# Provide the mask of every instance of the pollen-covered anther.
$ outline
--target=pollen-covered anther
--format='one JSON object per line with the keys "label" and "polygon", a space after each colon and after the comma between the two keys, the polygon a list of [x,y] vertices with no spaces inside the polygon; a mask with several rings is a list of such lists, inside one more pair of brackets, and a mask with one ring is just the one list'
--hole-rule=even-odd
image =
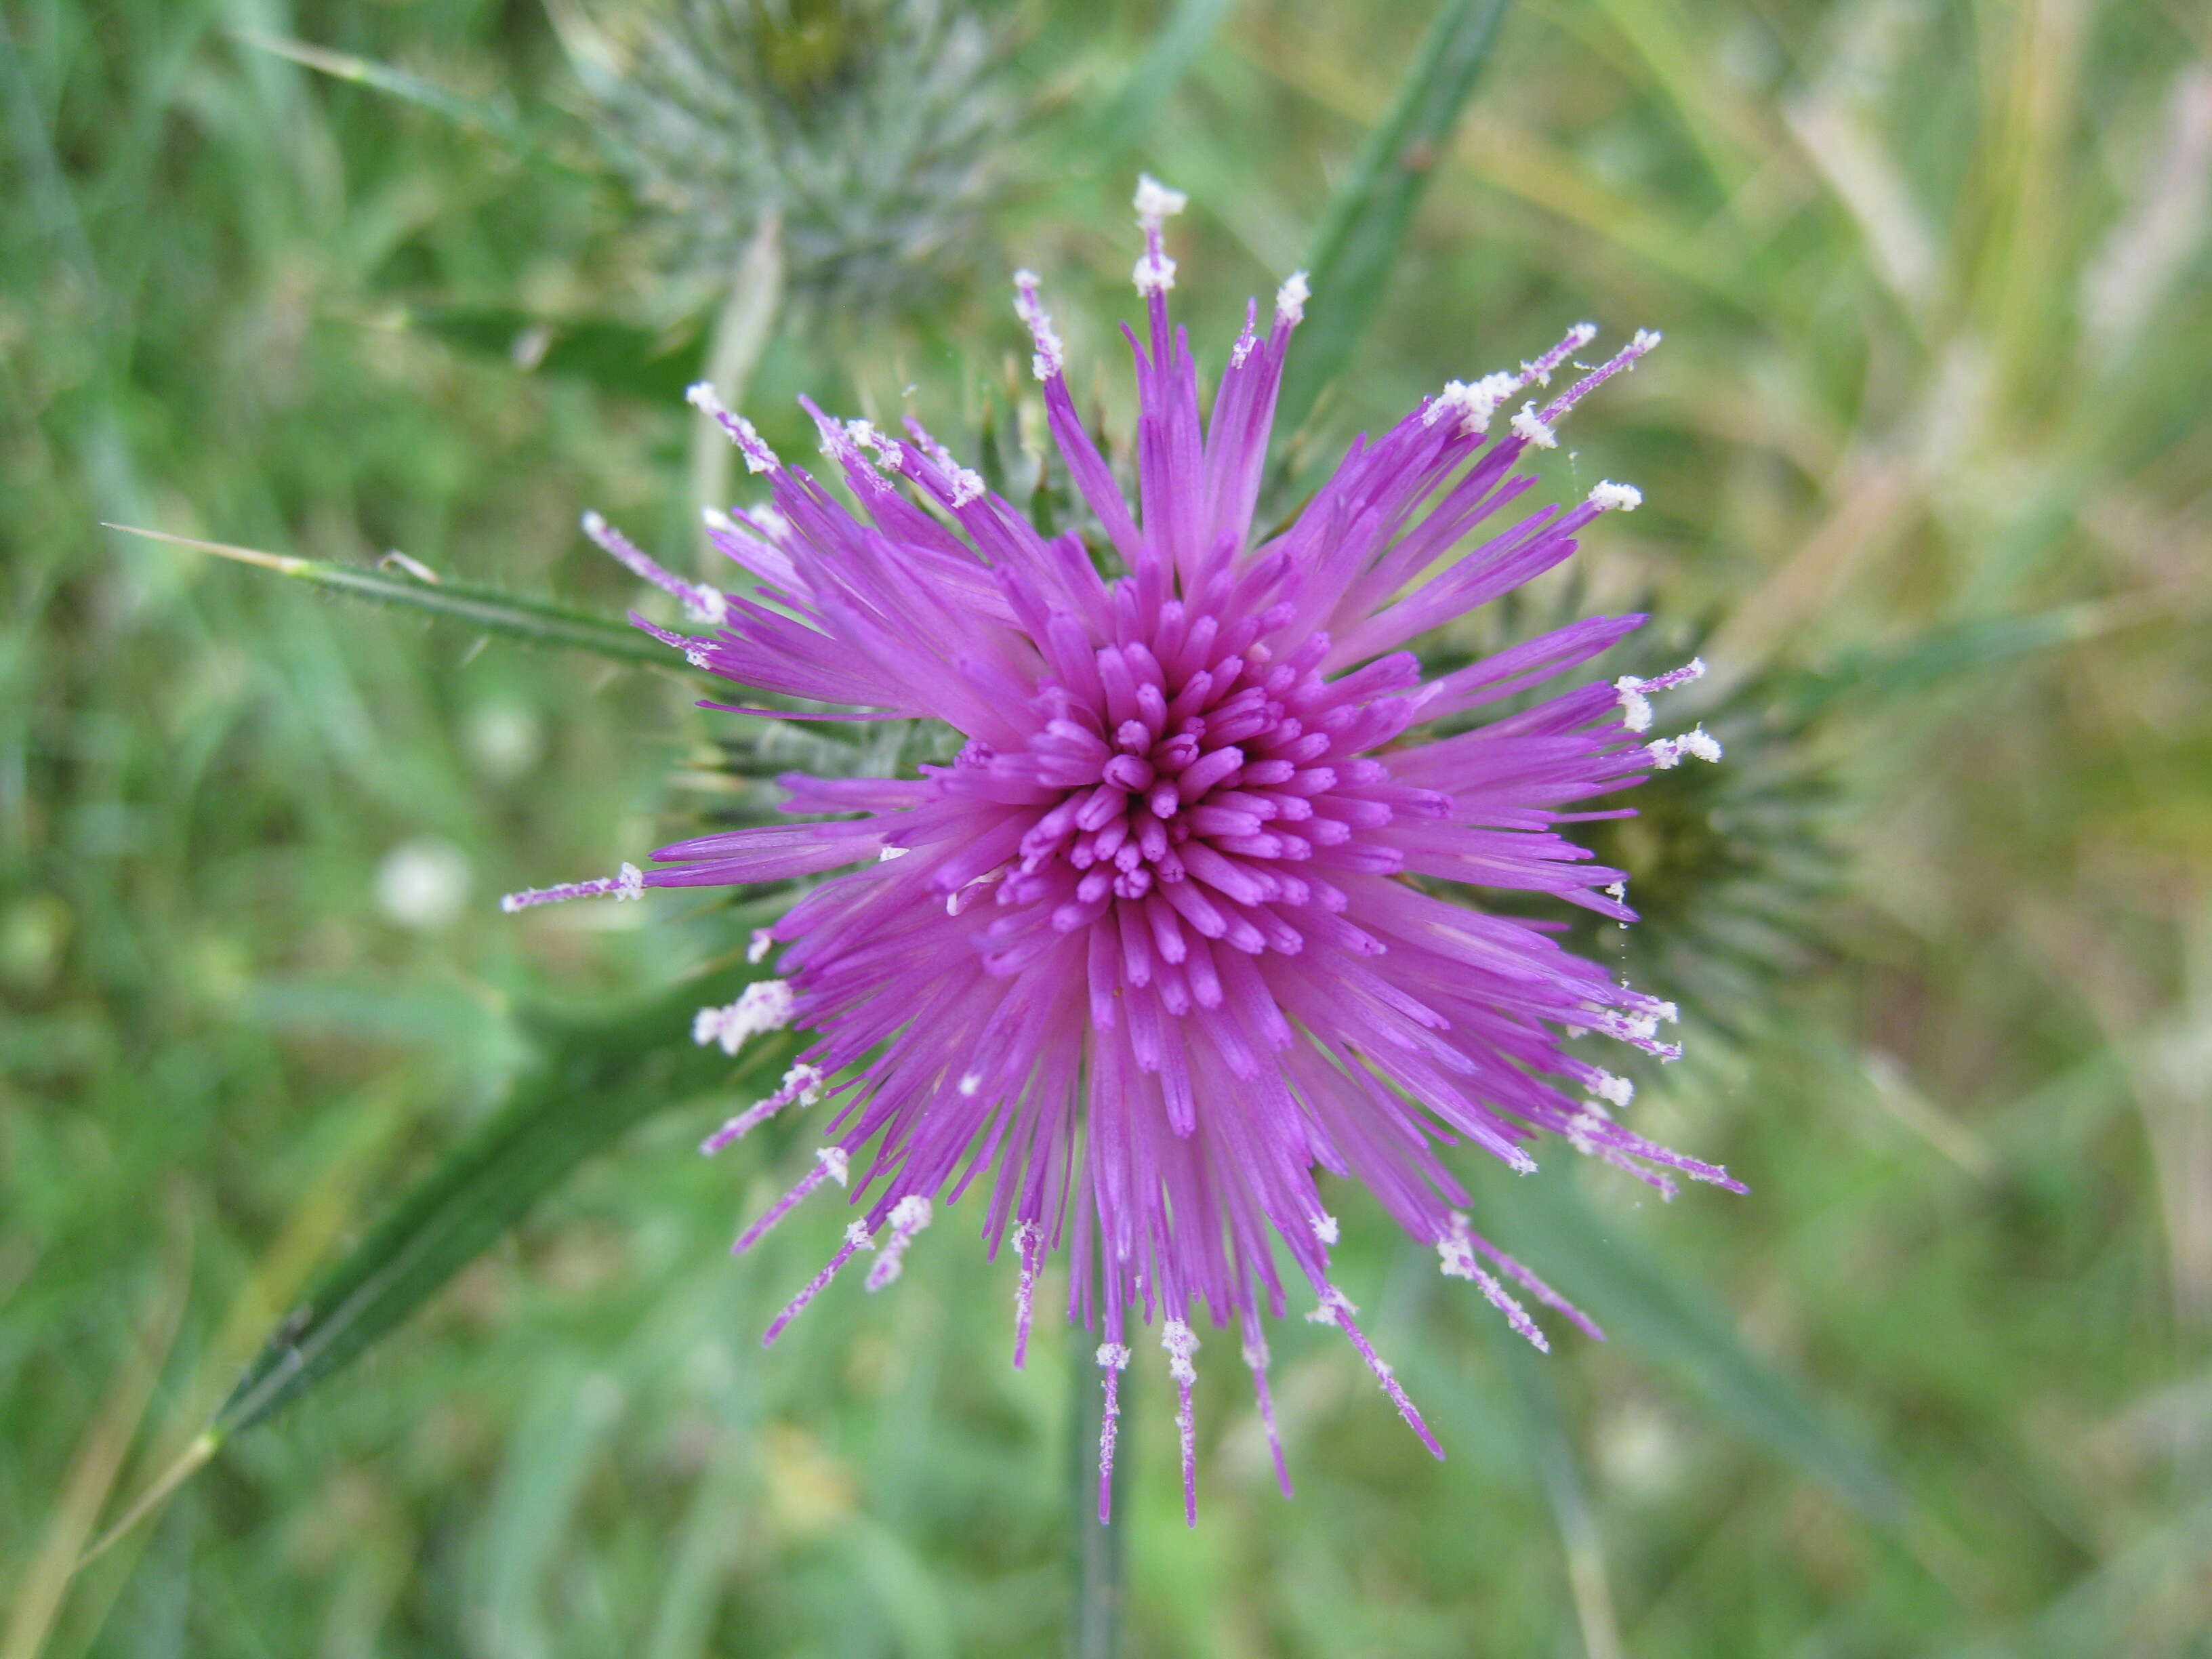
{"label": "pollen-covered anther", "polygon": [[1674,738],[1659,739],[1645,745],[1656,769],[1672,769],[1686,757],[1693,757],[1716,763],[1723,757],[1722,744],[1699,724],[1694,730]]}
{"label": "pollen-covered anther", "polygon": [[904,452],[898,441],[884,433],[871,422],[864,419],[856,419],[847,422],[847,432],[855,445],[866,448],[874,455],[876,467],[887,473],[898,471],[904,463]]}
{"label": "pollen-covered anther", "polygon": [[642,900],[646,889],[644,874],[635,865],[623,863],[616,877],[599,878],[579,883],[562,884],[544,889],[528,889],[501,896],[501,909],[510,914],[544,904],[562,902],[579,898],[605,896],[619,901]]}
{"label": "pollen-covered anther", "polygon": [[1279,288],[1275,301],[1274,315],[1278,325],[1294,325],[1303,320],[1305,304],[1312,298],[1308,272],[1300,270],[1292,272]]}
{"label": "pollen-covered anther", "polygon": [[1171,290],[1175,286],[1176,262],[1161,251],[1149,251],[1136,262],[1133,270],[1133,280],[1139,295],[1149,298]]}
{"label": "pollen-covered anther", "polygon": [[1449,416],[1457,417],[1457,430],[1463,437],[1485,434],[1498,406],[1520,386],[1519,377],[1502,371],[1490,374],[1474,383],[1450,380],[1423,413],[1424,425],[1432,425]]}
{"label": "pollen-covered anther", "polygon": [[1618,1109],[1626,1108],[1634,1097],[1636,1085],[1627,1078],[1601,1072],[1596,1081],[1586,1085],[1591,1094],[1607,1102]]}
{"label": "pollen-covered anther", "polygon": [[730,410],[722,402],[710,382],[698,381],[687,389],[686,401],[714,420],[738,449],[750,473],[773,474],[781,471],[781,462],[748,419]]}
{"label": "pollen-covered anther", "polygon": [[1038,296],[1040,279],[1035,272],[1022,268],[1014,273],[1016,314],[1031,333],[1035,347],[1032,366],[1036,380],[1047,382],[1064,372],[1065,348]]}
{"label": "pollen-covered anther", "polygon": [[1443,1273],[1474,1282],[1490,1303],[1505,1316],[1510,1328],[1541,1352],[1549,1352],[1549,1340],[1521,1304],[1498,1279],[1478,1263],[1469,1218],[1464,1212],[1452,1212],[1448,1232],[1437,1243]]}
{"label": "pollen-covered anther", "polygon": [[765,959],[774,947],[775,942],[773,933],[769,927],[754,929],[750,935],[746,952],[746,959],[749,963],[757,964]]}
{"label": "pollen-covered anther", "polygon": [[802,1060],[787,1069],[776,1092],[729,1119],[700,1145],[702,1154],[714,1156],[789,1105],[812,1106],[821,1099],[828,1078],[820,1067]]}
{"label": "pollen-covered anther", "polygon": [[[1024,1218],[1017,1224],[1013,1234],[1019,1266],[1016,1297],[1017,1327],[1012,1363],[1016,1370],[1024,1368],[1034,1313],[1036,1283],[1042,1268],[1046,1237],[1043,1227],[1036,1220]],[[1100,1349],[1101,1364],[1105,1364],[1105,1349]],[[1127,1349],[1122,1349],[1122,1364],[1127,1363]]]}
{"label": "pollen-covered anther", "polygon": [[711,586],[687,581],[670,573],[636,546],[596,511],[586,511],[580,517],[580,526],[586,536],[601,549],[636,575],[678,600],[689,619],[719,626],[727,619],[728,596]]}
{"label": "pollen-covered anther", "polygon": [[1510,423],[1512,431],[1532,447],[1547,449],[1556,448],[1558,441],[1555,431],[1538,415],[1534,403],[1528,403],[1513,416]]}
{"label": "pollen-covered anther", "polygon": [[817,1149],[815,1155],[818,1165],[831,1181],[842,1188],[849,1185],[849,1156],[844,1149],[835,1146],[824,1146]]}
{"label": "pollen-covered anther", "polygon": [[1642,491],[1633,485],[1601,480],[1589,490],[1587,499],[1601,511],[1633,512],[1642,504]]}
{"label": "pollen-covered anther", "polygon": [[928,1197],[910,1194],[898,1200],[888,1216],[891,1236],[885,1241],[864,1284],[866,1291],[875,1293],[896,1280],[902,1272],[904,1254],[914,1237],[933,1220],[933,1206]]}
{"label": "pollen-covered anther", "polygon": [[787,1028],[794,1016],[795,1000],[789,981],[778,979],[758,981],[746,987],[737,1000],[726,1006],[701,1008],[694,1017],[692,1039],[697,1044],[718,1043],[726,1054],[734,1056],[747,1039],[759,1033]]}
{"label": "pollen-covered anther", "polygon": [[1178,1384],[1189,1385],[1196,1381],[1194,1356],[1202,1344],[1187,1322],[1170,1318],[1164,1322],[1161,1345],[1170,1357],[1170,1376]]}
{"label": "pollen-covered anther", "polygon": [[1633,676],[1622,676],[1614,684],[1618,702],[1622,713],[1622,725],[1631,732],[1642,732],[1650,728],[1654,717],[1654,709],[1644,690],[1644,682]]}
{"label": "pollen-covered anther", "polygon": [[1316,1324],[1338,1324],[1344,1319],[1358,1315],[1358,1310],[1334,1285],[1326,1285],[1317,1293],[1318,1305],[1304,1316],[1306,1322]]}
{"label": "pollen-covered anther", "polygon": [[1187,1525],[1196,1526],[1194,1407],[1193,1392],[1197,1375],[1193,1359],[1200,1341],[1186,1321],[1170,1318],[1163,1322],[1162,1346],[1170,1356],[1170,1374],[1178,1390],[1177,1423],[1184,1490]]}
{"label": "pollen-covered anther", "polygon": [[1337,1217],[1324,1212],[1310,1218],[1310,1225],[1316,1239],[1324,1245],[1333,1246],[1339,1243],[1340,1236],[1340,1224]]}
{"label": "pollen-covered anther", "polygon": [[1147,231],[1158,229],[1167,218],[1182,213],[1188,205],[1188,193],[1166,187],[1149,174],[1141,174],[1132,204],[1138,215],[1138,223]]}

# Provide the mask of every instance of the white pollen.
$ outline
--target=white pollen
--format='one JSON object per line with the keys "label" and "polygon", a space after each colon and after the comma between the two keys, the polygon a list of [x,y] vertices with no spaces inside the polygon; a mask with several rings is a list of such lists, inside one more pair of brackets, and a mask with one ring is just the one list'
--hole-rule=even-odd
{"label": "white pollen", "polygon": [[1014,272],[1016,314],[1030,331],[1036,349],[1031,362],[1035,377],[1041,381],[1048,381],[1062,373],[1066,349],[1036,295],[1040,280],[1035,272],[1024,268]]}
{"label": "white pollen", "polygon": [[1510,423],[1512,431],[1533,447],[1542,448],[1556,448],[1558,441],[1555,433],[1537,414],[1534,403],[1528,403],[1513,416]]}
{"label": "white pollen", "polygon": [[687,661],[691,666],[702,670],[712,670],[711,656],[706,648],[696,645],[686,647],[684,653]]}
{"label": "white pollen", "polygon": [[748,963],[757,964],[766,958],[774,947],[775,941],[771,929],[764,927],[752,930],[746,953]]}
{"label": "white pollen", "polygon": [[1326,1212],[1310,1218],[1310,1224],[1317,1240],[1325,1245],[1335,1245],[1339,1242],[1340,1231],[1338,1218]]}
{"label": "white pollen", "polygon": [[983,1079],[980,1073],[971,1072],[965,1074],[959,1079],[957,1086],[959,1093],[964,1097],[973,1097],[980,1090]]}
{"label": "white pollen", "polygon": [[1133,280],[1139,295],[1147,298],[1171,290],[1175,287],[1176,261],[1163,252],[1157,254],[1148,252],[1136,262],[1133,272]]}
{"label": "white pollen", "polygon": [[821,1068],[810,1063],[802,1061],[794,1064],[783,1076],[779,1091],[788,1102],[805,1107],[818,1103],[828,1078]]}
{"label": "white pollen", "polygon": [[1300,270],[1292,273],[1279,288],[1275,303],[1275,318],[1278,325],[1296,325],[1303,320],[1305,305],[1312,295],[1307,271]]}
{"label": "white pollen", "polygon": [[1132,204],[1139,216],[1139,223],[1148,229],[1156,228],[1168,217],[1182,213],[1188,204],[1188,193],[1166,187],[1149,174],[1141,174]]}
{"label": "white pollen", "polygon": [[750,473],[773,473],[780,469],[780,461],[748,419],[727,409],[709,381],[699,381],[688,387],[685,398],[691,405],[716,422],[733,444],[739,449]]}
{"label": "white pollen", "polygon": [[848,1224],[844,1235],[847,1243],[854,1249],[872,1250],[875,1247],[873,1240],[864,1222],[856,1220]]}
{"label": "white pollen", "polygon": [[830,1179],[842,1188],[849,1185],[849,1161],[848,1153],[842,1149],[836,1146],[825,1146],[817,1149],[815,1155],[817,1162]]}
{"label": "white pollen", "polygon": [[1642,492],[1634,486],[1602,480],[1589,492],[1588,501],[1602,511],[1615,510],[1633,511],[1643,502]]}
{"label": "white pollen", "polygon": [[794,1000],[787,980],[762,980],[747,986],[736,1000],[723,1007],[702,1008],[694,1018],[693,1040],[701,1046],[715,1042],[733,1057],[751,1036],[789,1026],[794,1013]]}
{"label": "white pollen", "polygon": [[738,528],[733,520],[720,508],[709,505],[702,508],[701,515],[702,522],[711,531],[726,533],[734,532]]}
{"label": "white pollen", "polygon": [[1662,341],[1663,336],[1659,331],[1649,330],[1639,330],[1632,338],[1631,348],[1640,356],[1649,352]]}
{"label": "white pollen", "polygon": [[1308,1322],[1317,1324],[1332,1324],[1340,1322],[1340,1316],[1347,1317],[1358,1315],[1358,1310],[1334,1285],[1325,1285],[1320,1293],[1317,1307],[1304,1316]]}
{"label": "white pollen", "polygon": [[1194,1383],[1197,1375],[1192,1358],[1201,1345],[1199,1339],[1186,1322],[1177,1319],[1164,1321],[1161,1346],[1170,1354],[1170,1376],[1180,1384]]}
{"label": "white pollen", "polygon": [[890,861],[906,855],[911,849],[907,848],[886,845],[879,849],[878,857],[879,863]]}
{"label": "white pollen", "polygon": [[1634,1085],[1630,1079],[1608,1073],[1601,1073],[1599,1079],[1589,1086],[1593,1094],[1608,1102],[1617,1109],[1626,1108],[1634,1097]]}
{"label": "white pollen", "polygon": [[1719,742],[1700,725],[1691,732],[1672,738],[1658,739],[1646,745],[1656,769],[1670,769],[1680,763],[1686,755],[1715,763],[1723,758],[1723,748]]}
{"label": "white pollen", "polygon": [[1096,1362],[1101,1367],[1118,1371],[1126,1370],[1133,1355],[1127,1345],[1109,1342],[1101,1344],[1096,1351]]}
{"label": "white pollen", "polygon": [[1654,716],[1652,705],[1644,691],[1642,681],[1632,676],[1623,676],[1614,683],[1624,726],[1630,732],[1643,732],[1650,727]]}
{"label": "white pollen", "polygon": [[981,498],[986,492],[986,483],[978,472],[961,467],[953,471],[950,501],[951,506],[957,509]]}
{"label": "white pollen", "polygon": [[890,1213],[889,1220],[895,1230],[910,1234],[929,1227],[933,1218],[933,1207],[930,1198],[919,1194],[908,1194],[899,1200]]}

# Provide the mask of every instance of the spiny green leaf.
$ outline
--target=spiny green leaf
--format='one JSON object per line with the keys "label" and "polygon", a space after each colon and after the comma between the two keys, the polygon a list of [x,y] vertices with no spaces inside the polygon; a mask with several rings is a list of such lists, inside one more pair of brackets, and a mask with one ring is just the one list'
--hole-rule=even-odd
{"label": "spiny green leaf", "polygon": [[101,527],[215,554],[363,600],[422,611],[475,629],[539,644],[577,648],[622,662],[689,672],[672,650],[626,624],[544,599],[457,581],[432,580],[379,568],[337,563],[264,551],[119,524],[106,523]]}
{"label": "spiny green leaf", "polygon": [[699,1005],[732,994],[742,980],[689,983],[639,1006],[584,1017],[544,1010],[525,1011],[516,1020],[534,1054],[498,1110],[446,1156],[356,1247],[315,1284],[301,1304],[270,1337],[213,1418],[210,1431],[220,1440],[268,1419],[312,1386],[335,1373],[399,1325],[586,1160],[654,1112],[713,1088],[752,1086],[787,1066],[799,1039],[787,1036],[756,1041],[734,1075],[725,1054],[689,1041],[690,1019]]}
{"label": "spiny green leaf", "polygon": [[1323,388],[1346,365],[1384,295],[1421,192],[1491,53],[1508,0],[1444,0],[1416,54],[1393,109],[1370,137],[1351,173],[1332,198],[1309,262],[1313,296],[1285,374],[1276,418],[1279,431],[1295,431]]}
{"label": "spiny green leaf", "polygon": [[1892,1476],[1853,1438],[1831,1425],[1795,1381],[1747,1348],[1705,1296],[1683,1285],[1647,1246],[1595,1211],[1555,1171],[1529,1181],[1499,1176],[1483,1181],[1482,1195],[1498,1237],[1589,1312],[1607,1330],[1663,1362],[1704,1396],[1723,1425],[1768,1448],[1807,1472],[1869,1516],[1887,1522],[1900,1518],[1905,1500]]}

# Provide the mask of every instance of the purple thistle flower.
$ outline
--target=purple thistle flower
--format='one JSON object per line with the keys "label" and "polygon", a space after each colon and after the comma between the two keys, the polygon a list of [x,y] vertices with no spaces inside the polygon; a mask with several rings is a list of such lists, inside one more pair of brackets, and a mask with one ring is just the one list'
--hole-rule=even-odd
{"label": "purple thistle flower", "polygon": [[[755,940],[754,960],[781,945],[782,975],[700,1016],[695,1036],[735,1052],[750,1034],[793,1024],[818,1034],[775,1092],[708,1139],[711,1152],[780,1110],[828,1097],[836,1111],[806,1176],[737,1241],[741,1252],[820,1185],[849,1182],[865,1210],[831,1261],[768,1329],[770,1342],[856,1253],[878,1251],[867,1288],[886,1285],[933,1209],[988,1176],[985,1238],[1018,1255],[1014,1364],[1025,1356],[1036,1279],[1048,1249],[1069,1257],[1070,1317],[1101,1332],[1103,1519],[1132,1322],[1158,1325],[1178,1396],[1187,1513],[1195,1519],[1194,1387],[1201,1319],[1237,1329],[1287,1495],[1267,1381],[1262,1316],[1284,1316],[1295,1279],[1352,1344],[1423,1443],[1443,1455],[1328,1273],[1338,1229],[1316,1188],[1316,1170],[1352,1178],[1540,1348],[1547,1339],[1507,1282],[1597,1338],[1588,1319],[1468,1225],[1466,1193],[1437,1148],[1463,1139],[1525,1174],[1547,1133],[1673,1194],[1671,1170],[1742,1191],[1722,1170],[1656,1146],[1613,1119],[1632,1088],[1565,1046],[1595,1031],[1665,1060],[1673,1007],[1559,948],[1545,928],[1440,897],[1443,883],[1544,892],[1626,923],[1624,872],[1594,865],[1558,826],[1633,811],[1581,806],[1717,745],[1702,731],[1647,743],[1651,695],[1702,672],[1589,684],[1453,735],[1415,735],[1575,670],[1644,620],[1594,617],[1431,680],[1407,643],[1561,562],[1599,513],[1639,503],[1632,487],[1601,482],[1582,505],[1498,520],[1535,481],[1512,469],[1585,396],[1656,343],[1645,333],[1546,403],[1534,396],[1596,332],[1585,324],[1521,370],[1449,385],[1374,441],[1361,438],[1287,530],[1256,541],[1252,523],[1280,373],[1308,292],[1303,273],[1283,283],[1266,333],[1253,307],[1206,418],[1185,336],[1170,327],[1163,222],[1184,200],[1146,179],[1137,194],[1148,338],[1129,331],[1139,392],[1133,514],[1070,398],[1061,346],[1027,271],[1014,279],[1055,445],[1125,574],[1105,580],[1079,534],[1046,538],[911,421],[908,441],[808,409],[860,513],[775,453],[704,386],[693,392],[773,487],[773,507],[709,518],[714,540],[758,585],[728,595],[672,578],[593,516],[586,531],[715,630],[696,637],[639,624],[734,682],[857,710],[814,718],[940,720],[967,740],[953,762],[911,779],[783,777],[793,825],[717,832],[661,849],[642,886],[737,885],[835,872]],[[631,866],[620,878],[514,896],[508,905],[641,889]]]}

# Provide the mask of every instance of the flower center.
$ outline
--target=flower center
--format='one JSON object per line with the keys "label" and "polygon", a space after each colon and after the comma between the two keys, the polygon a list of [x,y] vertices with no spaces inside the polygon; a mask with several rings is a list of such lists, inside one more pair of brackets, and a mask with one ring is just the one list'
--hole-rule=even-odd
{"label": "flower center", "polygon": [[1316,851],[1392,819],[1383,767],[1353,756],[1403,724],[1402,717],[1376,722],[1358,702],[1367,674],[1331,683],[1316,672],[1329,642],[1321,635],[1281,659],[1255,637],[1273,616],[1229,625],[1209,615],[1190,625],[1170,605],[1150,641],[1084,648],[1072,672],[1045,680],[1038,695],[1046,721],[1019,752],[998,756],[978,750],[965,758],[1011,785],[1029,786],[1034,808],[996,897],[1001,907],[1048,906],[1052,929],[1064,934],[1100,922],[1121,906],[1123,927],[1141,927],[1166,943],[1186,927],[1249,953],[1297,951],[1304,938],[1273,907],[1342,908],[1344,896],[1310,867]]}

